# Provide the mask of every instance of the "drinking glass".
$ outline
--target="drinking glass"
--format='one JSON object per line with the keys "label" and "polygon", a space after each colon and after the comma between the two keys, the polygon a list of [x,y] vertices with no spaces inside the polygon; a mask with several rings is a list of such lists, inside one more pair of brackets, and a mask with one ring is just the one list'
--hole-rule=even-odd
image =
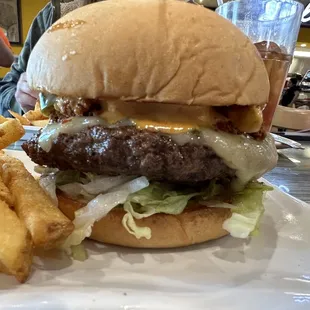
{"label": "drinking glass", "polygon": [[[217,8],[216,12],[220,15],[229,20],[245,33],[252,41],[256,46],[263,60],[269,76],[270,88],[269,100],[263,112],[264,120],[264,129],[270,130],[274,114],[281,97],[287,75],[292,59],[300,27],[302,14],[304,6],[299,2],[291,0],[236,0],[224,3]],[[224,0],[218,0],[220,3]]]}

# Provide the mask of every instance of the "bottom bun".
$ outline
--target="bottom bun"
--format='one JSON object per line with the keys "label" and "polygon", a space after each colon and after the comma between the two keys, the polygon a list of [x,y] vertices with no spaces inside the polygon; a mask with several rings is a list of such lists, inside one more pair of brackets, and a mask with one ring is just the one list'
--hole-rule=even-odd
{"label": "bottom bun", "polygon": [[[229,233],[222,228],[223,222],[232,215],[230,209],[222,208],[210,208],[200,205],[191,207],[187,207],[182,214],[178,215],[156,214],[144,219],[135,220],[137,225],[142,227],[145,226],[150,227],[152,231],[152,237],[148,240],[144,238],[138,239],[129,233],[122,225],[122,221],[125,211],[121,208],[116,208],[111,211],[103,218],[94,224],[91,236],[90,238],[100,242],[129,247],[140,248],[167,248],[182,247],[204,242],[222,237]],[[59,207],[64,214],[73,221],[75,211],[85,206],[85,204],[66,197],[62,193],[58,193]]]}

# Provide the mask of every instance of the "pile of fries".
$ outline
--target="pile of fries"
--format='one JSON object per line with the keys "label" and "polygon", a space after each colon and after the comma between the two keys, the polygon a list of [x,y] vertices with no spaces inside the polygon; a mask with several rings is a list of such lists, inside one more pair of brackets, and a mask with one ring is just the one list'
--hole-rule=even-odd
{"label": "pile of fries", "polygon": [[22,116],[19,114],[15,112],[9,110],[9,113],[21,123],[22,125],[27,126],[31,126],[44,127],[48,122],[48,117],[42,114],[39,102],[37,102],[34,110],[31,110],[27,112]]}
{"label": "pile of fries", "polygon": [[0,224],[0,272],[6,274],[15,276],[18,281],[24,283],[30,275],[33,255],[35,249],[42,250],[52,249],[61,246],[65,239],[72,233],[74,226],[70,220],[64,216],[51,199],[40,186],[38,182],[34,178],[26,169],[21,161],[13,157],[8,156],[2,149],[18,140],[24,135],[25,131],[21,123],[16,119],[7,119],[0,116]]}

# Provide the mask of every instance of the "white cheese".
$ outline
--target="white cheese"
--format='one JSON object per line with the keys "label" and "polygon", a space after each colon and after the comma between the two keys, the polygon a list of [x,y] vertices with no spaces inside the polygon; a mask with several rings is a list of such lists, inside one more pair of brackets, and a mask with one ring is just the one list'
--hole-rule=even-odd
{"label": "white cheese", "polygon": [[235,170],[236,170],[236,175],[241,184],[239,185],[243,185],[254,179],[257,179],[265,173],[275,167],[277,163],[278,156],[273,137],[269,133],[263,141],[258,141],[248,136],[231,134],[210,129],[202,129],[198,135],[189,134],[175,135],[171,135],[171,138],[177,143],[181,145],[188,143],[194,143],[208,146],[221,158],[227,166]]}
{"label": "white cheese", "polygon": [[[247,183],[251,180],[259,178],[265,173],[270,170],[276,165],[278,157],[276,148],[272,137],[269,133],[263,141],[258,141],[248,136],[231,134],[206,128],[196,132],[195,134],[189,132],[177,134],[171,134],[163,133],[170,137],[176,144],[183,145],[189,143],[205,145],[211,148],[224,162],[227,166],[235,170],[239,184],[235,184],[241,186]],[[62,124],[55,124],[47,125],[43,130],[39,138],[39,144],[44,151],[49,152],[52,146],[53,141],[57,138],[60,133],[73,134],[81,131],[91,126],[100,125],[115,127],[115,125],[109,125],[106,121],[99,117],[74,117],[69,121]]]}
{"label": "white cheese", "polygon": [[60,133],[73,134],[81,131],[89,127],[97,125],[105,125],[106,123],[102,118],[96,117],[75,117],[63,123],[58,123],[50,124],[44,127],[39,138],[39,145],[44,151],[49,152],[52,146],[53,141],[57,138]]}

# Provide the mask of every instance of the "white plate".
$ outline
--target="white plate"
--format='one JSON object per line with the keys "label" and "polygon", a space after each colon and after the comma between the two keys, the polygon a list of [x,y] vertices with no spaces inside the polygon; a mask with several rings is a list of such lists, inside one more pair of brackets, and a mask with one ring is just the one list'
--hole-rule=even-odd
{"label": "white plate", "polygon": [[[266,203],[266,213],[262,221],[260,236],[245,241],[226,237],[220,240],[184,249],[172,250],[142,250],[128,249],[87,242],[87,247],[91,257],[85,262],[72,261],[66,258],[61,259],[53,258],[42,260],[35,258],[33,273],[27,284],[21,285],[17,284],[14,278],[0,275],[0,309],[86,309],[149,309],[202,310],[209,309],[256,310],[310,309],[310,206],[287,195],[276,189],[268,197]],[[22,159],[31,172],[33,165],[24,153],[11,151],[10,154]]]}
{"label": "white plate", "polygon": [[32,126],[23,126],[25,130],[25,135],[20,139],[24,141],[25,140],[29,140],[33,135],[34,134],[40,130],[41,128],[42,127]]}

